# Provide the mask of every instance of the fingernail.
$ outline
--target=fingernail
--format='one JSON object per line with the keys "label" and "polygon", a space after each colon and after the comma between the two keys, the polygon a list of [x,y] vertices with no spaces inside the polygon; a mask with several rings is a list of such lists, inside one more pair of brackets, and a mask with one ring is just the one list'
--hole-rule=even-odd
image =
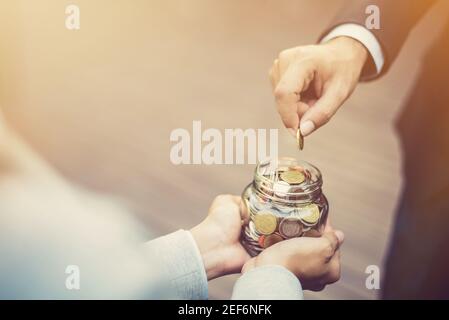
{"label": "fingernail", "polygon": [[313,132],[315,130],[315,126],[313,122],[310,120],[308,120],[306,121],[300,125],[301,134],[304,136],[306,136]]}
{"label": "fingernail", "polygon": [[338,239],[340,244],[343,243],[345,237],[343,232],[339,230],[337,230],[336,229],[335,234]]}
{"label": "fingernail", "polygon": [[288,128],[288,130],[292,136],[296,137],[296,131],[298,131],[292,128]]}

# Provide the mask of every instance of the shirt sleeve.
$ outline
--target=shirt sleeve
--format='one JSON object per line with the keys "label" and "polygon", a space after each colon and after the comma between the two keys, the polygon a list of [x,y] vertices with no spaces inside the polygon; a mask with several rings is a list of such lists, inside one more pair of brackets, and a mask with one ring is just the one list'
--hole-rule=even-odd
{"label": "shirt sleeve", "polygon": [[333,29],[326,35],[322,38],[321,43],[326,42],[330,40],[338,37],[345,36],[350,37],[358,41],[364,45],[370,54],[375,65],[376,74],[367,76],[374,76],[381,73],[382,69],[384,65],[384,57],[381,46],[379,42],[376,38],[374,34],[366,28],[360,25],[353,23],[346,23],[338,26]]}
{"label": "shirt sleeve", "polygon": [[172,292],[174,293],[176,299],[191,299],[196,300],[207,299],[208,295],[208,288],[207,277],[199,250],[190,232],[184,230],[180,230],[175,232],[150,241],[145,244],[148,251],[159,263],[164,273],[165,278],[171,285]]}
{"label": "shirt sleeve", "polygon": [[234,287],[231,299],[236,300],[303,300],[303,294],[301,284],[295,275],[282,266],[273,265],[269,265],[256,268],[249,271],[242,275],[237,281]]}

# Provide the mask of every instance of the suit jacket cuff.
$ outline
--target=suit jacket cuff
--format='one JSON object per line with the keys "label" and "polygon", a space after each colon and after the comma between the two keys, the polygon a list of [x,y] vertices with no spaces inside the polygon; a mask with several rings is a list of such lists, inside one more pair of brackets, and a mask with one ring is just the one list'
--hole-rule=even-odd
{"label": "suit jacket cuff", "polygon": [[361,77],[362,80],[373,78],[380,74],[382,71],[385,61],[381,46],[379,42],[373,33],[363,26],[353,23],[346,23],[338,26],[333,29],[326,35],[321,39],[321,42],[326,42],[330,40],[338,37],[345,36],[350,37],[358,41],[363,44],[370,54],[371,58],[371,62],[374,66],[374,68],[365,67]]}

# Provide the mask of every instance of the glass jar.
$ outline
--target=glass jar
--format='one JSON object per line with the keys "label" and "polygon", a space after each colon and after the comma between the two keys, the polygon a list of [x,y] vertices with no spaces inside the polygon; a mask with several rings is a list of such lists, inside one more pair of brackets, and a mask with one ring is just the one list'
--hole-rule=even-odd
{"label": "glass jar", "polygon": [[300,161],[294,158],[284,157],[286,158],[270,159],[259,163],[256,168],[253,181],[242,192],[244,225],[241,237],[241,242],[251,256],[256,256],[264,249],[280,241],[291,238],[305,236],[318,236],[322,234],[328,213],[328,202],[322,191],[322,179],[320,171],[314,166],[304,161]]}

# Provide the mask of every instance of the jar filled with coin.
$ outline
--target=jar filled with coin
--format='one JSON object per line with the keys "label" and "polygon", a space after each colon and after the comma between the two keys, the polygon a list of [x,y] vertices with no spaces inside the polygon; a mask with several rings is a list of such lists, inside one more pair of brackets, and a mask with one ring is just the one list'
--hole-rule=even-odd
{"label": "jar filled with coin", "polygon": [[305,236],[319,236],[323,231],[328,213],[328,202],[322,191],[322,177],[320,171],[314,166],[306,162],[291,158],[279,158],[264,161],[258,164],[256,168],[253,181],[245,189],[242,195],[244,207],[243,212],[245,222],[240,240],[250,255],[256,256],[264,249],[280,241],[291,238]]}

